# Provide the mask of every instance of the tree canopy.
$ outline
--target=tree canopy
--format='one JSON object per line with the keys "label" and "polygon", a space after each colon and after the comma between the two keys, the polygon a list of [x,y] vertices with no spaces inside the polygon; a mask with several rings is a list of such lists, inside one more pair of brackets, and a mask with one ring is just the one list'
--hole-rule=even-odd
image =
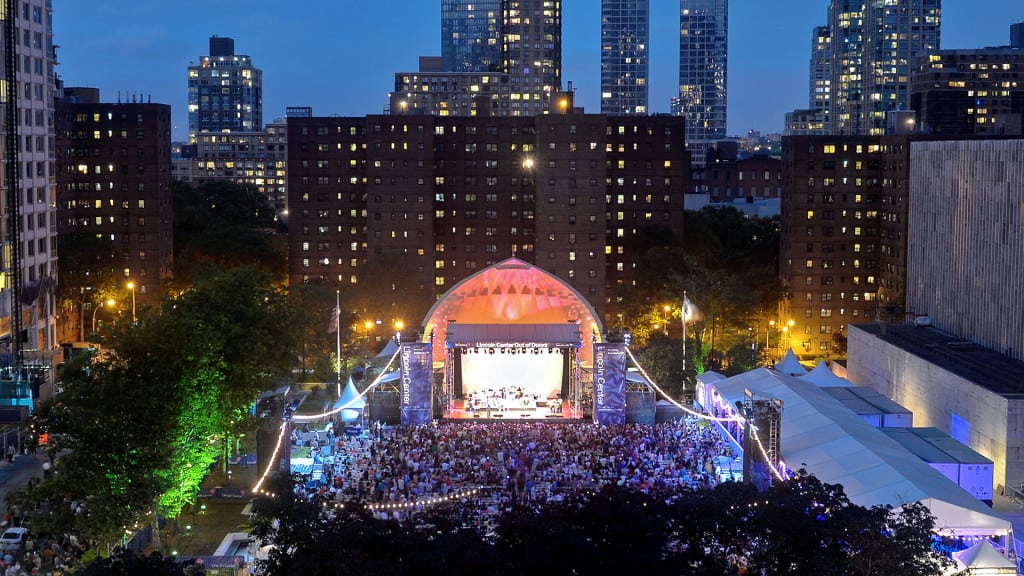
{"label": "tree canopy", "polygon": [[175,517],[184,505],[194,501],[199,484],[221,452],[221,446],[243,428],[248,409],[259,393],[274,386],[290,370],[297,353],[293,311],[284,292],[272,285],[268,273],[238,268],[199,278],[192,288],[142,312],[137,323],[125,323],[109,338],[112,346],[99,356],[69,362],[60,374],[63,392],[40,406],[28,424],[35,430],[51,433],[47,451],[55,462],[54,475],[14,496],[25,506],[40,505],[34,520],[35,529],[55,533],[73,530],[92,542],[116,543],[124,532],[155,513]]}
{"label": "tree canopy", "polygon": [[[757,366],[760,359],[756,337],[773,317],[783,296],[783,289],[778,276],[778,219],[751,218],[732,208],[686,212],[685,235],[680,239],[645,243],[634,263],[636,281],[622,300],[626,303],[621,328],[630,329],[640,360],[651,375],[664,387],[675,393],[682,392],[683,381],[692,381],[694,374],[710,368],[731,375]],[[684,334],[681,313],[684,292],[701,313],[688,319],[685,375],[680,351]]]}
{"label": "tree canopy", "polygon": [[444,510],[425,511],[419,521],[400,523],[374,519],[358,504],[333,509],[296,497],[290,487],[294,479],[281,476],[271,480],[273,496],[260,496],[254,503],[254,536],[274,546],[261,567],[268,576],[286,576],[315,573],[352,574],[421,574],[428,573],[496,575],[534,573],[571,574],[626,573],[658,575],[791,574],[886,576],[894,574],[941,575],[950,562],[933,552],[934,519],[922,504],[911,504],[896,510],[889,507],[866,508],[851,504],[839,486],[826,484],[803,474],[760,492],[748,484],[724,483],[709,491],[688,493],[669,502],[611,485],[582,504],[552,504],[539,509],[516,508],[502,515],[495,535],[482,535],[470,529],[444,523]]}
{"label": "tree canopy", "polygon": [[206,267],[212,263],[222,268],[240,266],[256,267],[270,272],[276,281],[283,280],[287,274],[284,240],[274,235],[276,224],[274,211],[266,197],[253,187],[221,181],[212,181],[193,186],[183,182],[175,182],[173,189],[174,223],[174,280],[176,287],[188,286],[195,279],[203,275]]}

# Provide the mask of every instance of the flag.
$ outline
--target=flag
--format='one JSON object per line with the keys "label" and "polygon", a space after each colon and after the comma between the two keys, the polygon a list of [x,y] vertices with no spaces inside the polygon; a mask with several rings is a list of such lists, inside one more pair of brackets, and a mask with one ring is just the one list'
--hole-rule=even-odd
{"label": "flag", "polygon": [[328,333],[333,333],[337,332],[339,328],[340,314],[340,310],[338,306],[335,306],[332,311],[329,325],[328,329]]}
{"label": "flag", "polygon": [[682,310],[682,322],[684,327],[689,323],[700,320],[703,318],[702,314],[695,304],[684,294],[684,298]]}

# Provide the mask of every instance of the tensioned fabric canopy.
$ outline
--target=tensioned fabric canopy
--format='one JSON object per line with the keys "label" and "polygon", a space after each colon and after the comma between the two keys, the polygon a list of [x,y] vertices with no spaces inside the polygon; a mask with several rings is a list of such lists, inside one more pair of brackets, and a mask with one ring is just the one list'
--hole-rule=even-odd
{"label": "tensioned fabric canopy", "polygon": [[781,458],[792,469],[805,469],[825,483],[841,485],[852,503],[863,506],[888,505],[896,507],[915,502],[923,502],[937,519],[936,528],[960,535],[1006,535],[1011,529],[1011,523],[906,449],[807,379],[790,376],[768,369],[762,368],[710,383],[730,406],[745,399],[748,389],[753,395],[783,400],[780,446]]}
{"label": "tensioned fabric canopy", "polygon": [[566,281],[534,265],[512,257],[485,268],[455,284],[435,303],[422,323],[424,340],[433,337],[434,362],[443,362],[445,358],[445,342],[449,342],[447,327],[462,324],[526,325],[575,324],[580,338],[586,343],[580,350],[580,361],[587,362],[593,359],[591,340],[602,341],[602,325],[596,312],[588,300]]}

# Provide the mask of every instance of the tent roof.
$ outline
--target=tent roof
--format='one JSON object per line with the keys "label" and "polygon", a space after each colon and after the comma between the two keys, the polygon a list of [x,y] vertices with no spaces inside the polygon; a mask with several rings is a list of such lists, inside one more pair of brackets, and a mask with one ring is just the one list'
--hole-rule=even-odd
{"label": "tent roof", "polygon": [[853,386],[851,382],[834,374],[824,361],[819,361],[815,368],[800,377],[806,380],[812,382],[820,387],[849,387]]}
{"label": "tent roof", "polygon": [[748,389],[753,395],[775,398],[783,402],[780,448],[782,460],[792,469],[804,468],[824,482],[842,485],[851,502],[862,506],[889,505],[895,507],[914,502],[924,502],[937,518],[937,529],[951,529],[958,534],[988,535],[1006,533],[1010,528],[1010,523],[922,460],[913,456],[903,447],[809,381],[761,368],[711,384],[730,405],[745,399]]}
{"label": "tent roof", "polygon": [[993,545],[990,541],[986,539],[973,546],[958,552],[954,553],[954,558],[961,563],[967,568],[1016,568],[1015,562],[1003,556]]}
{"label": "tent roof", "polygon": [[398,345],[393,339],[389,339],[383,349],[377,354],[377,358],[389,358],[395,354],[398,350]]}
{"label": "tent roof", "polygon": [[366,404],[364,398],[360,397],[351,377],[349,377],[347,384],[338,400],[333,404],[333,409],[341,408],[344,405],[346,409],[357,410],[364,408]]}
{"label": "tent roof", "polygon": [[801,375],[807,373],[806,369],[798,360],[792,348],[790,348],[785,355],[774,367],[776,371],[791,375]]}

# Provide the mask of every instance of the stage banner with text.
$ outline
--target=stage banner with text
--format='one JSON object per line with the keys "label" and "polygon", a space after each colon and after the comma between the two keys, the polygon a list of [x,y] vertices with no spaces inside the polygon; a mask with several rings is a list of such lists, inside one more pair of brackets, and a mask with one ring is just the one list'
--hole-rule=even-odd
{"label": "stage banner with text", "polygon": [[625,344],[621,342],[614,343],[594,343],[594,414],[597,421],[600,425],[621,425],[625,423]]}
{"label": "stage banner with text", "polygon": [[402,425],[416,425],[429,423],[431,419],[432,347],[430,343],[419,342],[403,343],[401,345],[400,359],[401,395],[400,409]]}

